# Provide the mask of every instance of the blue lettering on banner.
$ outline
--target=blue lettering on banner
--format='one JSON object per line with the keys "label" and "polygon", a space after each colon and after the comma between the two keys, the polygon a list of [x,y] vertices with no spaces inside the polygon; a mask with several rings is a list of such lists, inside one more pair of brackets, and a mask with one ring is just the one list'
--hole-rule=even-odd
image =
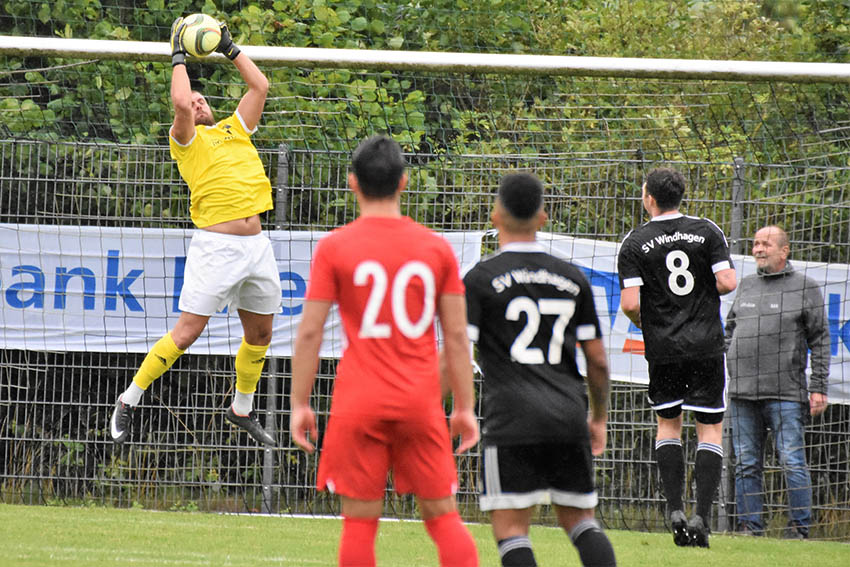
{"label": "blue lettering on banner", "polygon": [[118,271],[120,260],[120,251],[116,250],[109,250],[107,260],[107,271],[104,309],[107,311],[113,311],[117,309],[117,296],[120,296],[130,311],[138,311],[142,313],[143,309],[129,288],[132,284],[144,271],[139,269],[131,270],[124,279],[118,282]]}
{"label": "blue lettering on banner", "polygon": [[607,300],[608,314],[612,321],[619,309],[620,299],[620,290],[618,277],[616,273],[597,270],[583,266],[576,266],[580,268],[587,278],[591,286],[605,288],[605,295]]}
{"label": "blue lettering on banner", "polygon": [[[293,286],[289,289],[282,289],[282,299],[304,299],[306,292],[306,281],[297,272],[280,272],[281,284],[287,281]],[[288,307],[284,305],[281,310],[281,314],[286,316],[297,315],[301,313],[303,309],[303,305],[298,305],[294,307]]]}
{"label": "blue lettering on banner", "polygon": [[[600,287],[604,289],[607,303],[609,319],[612,325],[620,306],[620,301],[621,293],[619,285],[619,279],[617,273],[597,270],[578,265],[593,287]],[[631,321],[629,324],[629,332],[633,334],[642,334],[641,329],[637,328]]]}
{"label": "blue lettering on banner", "polygon": [[179,305],[179,301],[184,281],[184,276],[186,260],[186,256],[178,256],[174,258],[174,286],[172,294],[173,301],[172,302],[172,311],[176,313],[180,312]]}
{"label": "blue lettering on banner", "polygon": [[[11,284],[6,291],[6,300],[9,306],[15,308],[22,308],[31,307],[42,309],[44,302],[44,292],[45,276],[39,267],[31,265],[20,265],[12,268],[12,277],[23,274],[30,275],[34,281],[26,282],[19,282]],[[21,295],[24,291],[33,294],[27,299],[23,299]]]}
{"label": "blue lettering on banner", "polygon": [[93,271],[87,268],[79,267],[68,270],[66,267],[56,267],[54,309],[65,309],[66,305],[68,283],[73,276],[81,276],[83,284],[83,310],[95,310],[95,299],[96,279]]}
{"label": "blue lettering on banner", "polygon": [[840,294],[830,293],[828,300],[828,318],[831,341],[831,352],[832,356],[838,355],[840,343],[843,343],[848,350],[850,350],[850,320],[840,326],[841,306],[841,298]]}

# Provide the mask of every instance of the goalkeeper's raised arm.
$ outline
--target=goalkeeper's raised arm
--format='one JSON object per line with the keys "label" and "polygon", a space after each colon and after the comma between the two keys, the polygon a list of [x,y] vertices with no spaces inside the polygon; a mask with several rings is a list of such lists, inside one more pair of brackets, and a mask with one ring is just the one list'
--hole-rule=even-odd
{"label": "goalkeeper's raised arm", "polygon": [[237,108],[248,129],[254,129],[259,123],[263,110],[269,86],[268,79],[247,55],[243,53],[234,43],[226,23],[220,22],[221,38],[217,51],[223,54],[233,62],[248,87],[248,91],[242,98]]}
{"label": "goalkeeper's raised arm", "polygon": [[[200,124],[211,126],[215,124],[212,111],[201,93],[192,91],[185,58],[187,53],[182,41],[182,33],[185,26],[182,17],[174,21],[171,32],[172,68],[171,95],[175,116],[171,134],[179,143],[184,144],[194,135],[195,125]],[[233,62],[248,87],[247,91],[240,101],[237,113],[249,134],[253,132],[259,124],[262,115],[269,86],[268,79],[252,60],[235,45],[226,23],[220,22],[221,39],[216,50],[224,55]]]}

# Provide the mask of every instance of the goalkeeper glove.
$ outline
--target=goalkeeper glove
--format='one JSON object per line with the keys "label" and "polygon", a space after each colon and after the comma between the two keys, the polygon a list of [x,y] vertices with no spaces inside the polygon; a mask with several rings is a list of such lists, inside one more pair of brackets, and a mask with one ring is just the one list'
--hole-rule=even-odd
{"label": "goalkeeper glove", "polygon": [[233,42],[232,38],[226,23],[224,22],[220,22],[221,37],[216,51],[223,54],[232,61],[238,56],[241,51]]}
{"label": "goalkeeper glove", "polygon": [[186,26],[183,17],[179,17],[172,23],[171,32],[170,43],[172,50],[172,67],[182,64],[185,65],[185,57],[187,53],[182,41],[182,36]]}

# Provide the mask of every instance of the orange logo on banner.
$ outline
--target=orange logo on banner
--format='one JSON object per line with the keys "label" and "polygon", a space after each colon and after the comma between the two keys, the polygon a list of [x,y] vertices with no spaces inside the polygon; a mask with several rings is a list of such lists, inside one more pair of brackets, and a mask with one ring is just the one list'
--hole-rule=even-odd
{"label": "orange logo on banner", "polygon": [[645,354],[645,349],[644,342],[640,340],[626,339],[623,346],[623,352],[626,353],[638,354],[642,355]]}

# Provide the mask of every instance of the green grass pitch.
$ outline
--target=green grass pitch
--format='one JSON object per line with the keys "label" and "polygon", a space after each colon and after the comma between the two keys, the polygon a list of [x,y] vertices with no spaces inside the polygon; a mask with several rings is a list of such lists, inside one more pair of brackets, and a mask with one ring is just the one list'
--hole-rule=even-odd
{"label": "green grass pitch", "polygon": [[[335,566],[341,520],[266,516],[220,515],[211,513],[157,512],[135,509],[84,508],[0,505],[0,564],[4,567],[47,567],[131,565],[135,567],[178,566],[305,566]],[[850,545],[836,542],[784,541],[775,539],[713,535],[710,549],[676,548],[668,534],[608,531],[620,566],[678,567],[689,564],[704,567],[796,567],[813,563],[820,567],[847,567],[850,563]],[[377,546],[378,565],[382,567],[438,566],[437,553],[420,522],[382,521]],[[531,536],[540,567],[580,565],[577,554],[562,530],[533,526]],[[479,547],[482,567],[500,565],[488,525],[469,525]]]}

